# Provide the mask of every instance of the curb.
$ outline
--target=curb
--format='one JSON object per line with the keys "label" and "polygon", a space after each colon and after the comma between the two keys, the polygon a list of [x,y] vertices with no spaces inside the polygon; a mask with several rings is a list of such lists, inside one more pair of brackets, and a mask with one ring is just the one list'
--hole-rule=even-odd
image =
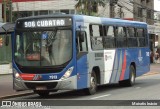
{"label": "curb", "polygon": [[12,75],[14,73],[4,73],[0,74],[0,76],[3,75]]}
{"label": "curb", "polygon": [[25,92],[27,93],[22,93],[18,94],[8,95],[0,97],[0,100],[4,99],[8,99],[13,97],[17,97],[30,95],[36,94],[33,92]]}
{"label": "curb", "polygon": [[144,76],[153,75],[157,74],[160,74],[160,72],[150,72],[143,75]]}

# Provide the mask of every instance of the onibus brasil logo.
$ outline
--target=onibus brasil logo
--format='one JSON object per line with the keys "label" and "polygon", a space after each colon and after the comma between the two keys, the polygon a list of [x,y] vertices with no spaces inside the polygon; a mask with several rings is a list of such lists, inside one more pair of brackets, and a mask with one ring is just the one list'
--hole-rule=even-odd
{"label": "onibus brasil logo", "polygon": [[28,107],[32,107],[36,108],[43,107],[41,102],[33,101],[2,101],[1,104],[0,109],[2,107],[3,108],[7,108],[14,107],[21,108]]}

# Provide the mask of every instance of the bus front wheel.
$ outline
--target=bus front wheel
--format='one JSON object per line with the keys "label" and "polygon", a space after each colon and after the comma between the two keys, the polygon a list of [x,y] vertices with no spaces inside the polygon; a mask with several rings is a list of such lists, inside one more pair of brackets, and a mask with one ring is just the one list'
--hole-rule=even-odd
{"label": "bus front wheel", "polygon": [[92,71],[90,79],[90,87],[87,89],[85,91],[87,95],[92,95],[96,93],[97,89],[97,80],[96,75],[94,71]]}

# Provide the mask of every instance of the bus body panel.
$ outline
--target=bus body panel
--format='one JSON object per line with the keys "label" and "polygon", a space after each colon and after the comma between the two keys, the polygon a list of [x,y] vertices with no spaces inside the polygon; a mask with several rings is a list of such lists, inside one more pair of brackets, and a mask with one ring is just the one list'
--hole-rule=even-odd
{"label": "bus body panel", "polygon": [[[88,66],[89,66],[88,59],[88,52],[86,52],[80,53],[78,56],[78,52],[79,52],[77,48],[76,47],[77,52],[76,50],[76,57],[75,55],[76,59],[77,75],[77,89],[83,89],[89,87],[89,83],[90,73]],[[84,31],[86,34],[88,36],[88,23],[87,25],[84,21],[84,18],[81,16],[74,16],[73,19],[75,19],[75,30],[78,31]],[[78,36],[75,35],[75,40]],[[88,40],[88,37],[87,38],[86,36],[87,40]],[[75,42],[77,43],[76,40]]]}
{"label": "bus body panel", "polygon": [[150,66],[149,61],[149,54],[148,56],[149,49],[147,48],[131,48],[126,51],[127,64],[125,73],[124,78],[124,80],[129,79],[129,68],[132,63],[136,64],[135,65],[134,68],[135,66],[136,73],[136,77],[140,76],[149,71],[149,64]]}
{"label": "bus body panel", "polygon": [[100,78],[100,84],[104,84],[104,78],[105,80],[104,71],[104,60],[103,62],[104,58],[103,56],[104,52],[103,50],[98,50],[100,51],[91,51],[88,55],[88,63],[91,63],[89,64],[89,68],[90,74],[94,68],[97,67],[99,68],[100,72],[100,76],[101,80]]}
{"label": "bus body panel", "polygon": [[80,59],[77,60],[77,87],[78,89],[82,89],[88,87],[88,78],[89,74],[88,67],[87,55],[83,55]]}
{"label": "bus body panel", "polygon": [[123,56],[122,55],[122,50],[117,49],[116,51],[115,49],[114,63],[113,67],[113,71],[110,79],[110,83],[117,83],[119,80],[122,69]]}
{"label": "bus body panel", "polygon": [[[43,83],[47,84],[48,83],[53,83],[53,85],[56,84],[54,87],[54,89],[71,89],[69,90],[77,89],[77,83],[74,81],[77,81],[76,69],[74,68],[70,77],[66,79],[62,79],[62,77],[67,70],[72,66],[73,66],[73,63],[71,63],[67,65],[66,68],[61,71],[62,72],[43,74],[28,74],[20,72],[19,73],[23,75],[25,80],[21,79],[16,79],[13,74],[14,89],[17,90],[22,90],[31,89],[26,86],[27,82],[28,83],[32,84],[37,83],[37,86],[41,85]],[[14,70],[13,71],[14,73],[19,71],[16,65],[13,66]]]}
{"label": "bus body panel", "polygon": [[117,70],[116,66],[115,68],[114,66],[115,54],[115,50],[104,50],[104,78],[105,76],[104,81],[105,85],[106,84],[110,83],[110,79],[114,71],[115,73]]}

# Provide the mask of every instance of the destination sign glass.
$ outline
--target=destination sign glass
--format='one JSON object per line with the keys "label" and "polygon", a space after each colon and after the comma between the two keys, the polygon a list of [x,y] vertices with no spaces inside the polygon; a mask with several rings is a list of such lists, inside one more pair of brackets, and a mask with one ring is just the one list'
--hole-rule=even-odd
{"label": "destination sign glass", "polygon": [[24,28],[22,29],[27,28],[36,28],[51,27],[57,27],[61,26],[59,27],[64,26],[71,26],[72,22],[71,18],[44,18],[46,19],[42,18],[44,19],[22,19],[17,21],[16,28],[20,28],[18,29]]}

